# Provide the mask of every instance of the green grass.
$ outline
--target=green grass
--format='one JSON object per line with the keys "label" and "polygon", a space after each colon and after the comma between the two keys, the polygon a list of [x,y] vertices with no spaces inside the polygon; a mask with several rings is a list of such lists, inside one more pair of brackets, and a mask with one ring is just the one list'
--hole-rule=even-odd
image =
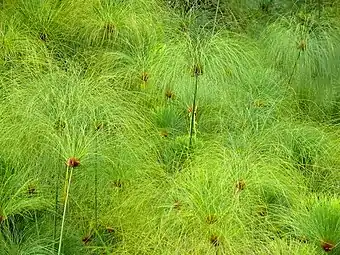
{"label": "green grass", "polygon": [[340,223],[339,198],[340,179],[339,80],[339,3],[327,1],[232,1],[94,0],[84,1],[20,0],[12,1],[2,0],[0,4],[0,161],[0,254],[215,254],[294,254],[299,255],[340,254]]}

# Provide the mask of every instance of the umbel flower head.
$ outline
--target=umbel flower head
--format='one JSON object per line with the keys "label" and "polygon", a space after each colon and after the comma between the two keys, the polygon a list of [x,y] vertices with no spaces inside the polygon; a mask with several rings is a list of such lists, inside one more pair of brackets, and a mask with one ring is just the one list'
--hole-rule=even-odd
{"label": "umbel flower head", "polygon": [[326,252],[331,252],[334,248],[335,246],[332,242],[328,241],[321,240],[321,245],[322,249]]}
{"label": "umbel flower head", "polygon": [[236,186],[236,192],[239,192],[245,189],[246,185],[245,181],[242,179],[241,179],[237,181]]}
{"label": "umbel flower head", "polygon": [[141,75],[141,80],[144,82],[148,82],[149,78],[149,74],[147,72],[143,72]]}
{"label": "umbel flower head", "polygon": [[301,40],[298,46],[298,49],[302,51],[305,51],[307,46],[306,41],[305,40]]}
{"label": "umbel flower head", "polygon": [[200,76],[198,75],[203,75],[203,67],[199,62],[197,65],[196,63],[193,67],[192,72],[192,76],[195,77]]}
{"label": "umbel flower head", "polygon": [[165,93],[166,98],[169,99],[174,99],[175,97],[175,95],[169,88]]}
{"label": "umbel flower head", "polygon": [[220,241],[218,236],[215,234],[214,234],[210,236],[210,243],[214,246],[216,247],[220,245]]}
{"label": "umbel flower head", "polygon": [[69,167],[74,168],[80,165],[80,160],[78,158],[74,157],[71,157],[67,160],[66,165]]}
{"label": "umbel flower head", "polygon": [[7,219],[6,218],[6,217],[2,215],[0,215],[0,224]]}

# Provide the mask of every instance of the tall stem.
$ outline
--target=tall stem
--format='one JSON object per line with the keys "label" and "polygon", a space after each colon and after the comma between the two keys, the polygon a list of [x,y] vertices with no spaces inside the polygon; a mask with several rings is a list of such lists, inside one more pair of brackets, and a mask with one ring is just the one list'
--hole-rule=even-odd
{"label": "tall stem", "polygon": [[96,148],[95,169],[95,202],[95,229],[97,229],[98,225],[98,153],[98,138],[96,134],[96,141],[95,139],[96,144]]}
{"label": "tall stem", "polygon": [[318,0],[318,18],[320,22],[321,14],[321,1],[323,0]]}
{"label": "tall stem", "polygon": [[288,85],[290,85],[292,80],[293,75],[295,71],[298,61],[301,55],[301,50],[299,50],[299,52],[295,62],[290,76],[288,81]]}
{"label": "tall stem", "polygon": [[59,191],[59,181],[60,181],[59,179],[60,177],[58,169],[56,175],[55,192],[55,206],[54,223],[53,239],[55,242],[56,238],[57,224],[58,207],[58,205],[59,195],[58,197]]}
{"label": "tall stem", "polygon": [[190,134],[189,147],[193,146],[192,145],[192,139],[194,131],[195,120],[196,108],[196,102],[198,87],[198,77],[199,75],[196,71],[195,76],[195,89],[193,97],[192,113],[191,118]]}
{"label": "tall stem", "polygon": [[220,0],[218,0],[215,13],[214,22],[212,33],[213,36],[215,31],[216,26],[217,18],[219,7]]}
{"label": "tall stem", "polygon": [[[62,220],[61,229],[59,242],[58,255],[62,254],[61,253],[62,242],[64,226],[65,222],[66,214],[67,207],[69,194],[71,182],[73,170],[72,166],[69,174],[68,183],[67,187],[65,200],[64,205],[63,215]],[[67,172],[68,174],[70,168],[68,165],[67,168]]]}
{"label": "tall stem", "polygon": [[[57,241],[56,243],[57,228],[58,210],[59,196],[59,192],[60,174],[62,173],[60,173],[59,162],[57,165],[57,169],[55,175],[56,182],[55,183],[55,206],[54,223],[53,238],[54,244],[54,248],[56,248]],[[61,152],[61,151],[59,148],[59,156]],[[61,133],[60,136],[62,135]]]}

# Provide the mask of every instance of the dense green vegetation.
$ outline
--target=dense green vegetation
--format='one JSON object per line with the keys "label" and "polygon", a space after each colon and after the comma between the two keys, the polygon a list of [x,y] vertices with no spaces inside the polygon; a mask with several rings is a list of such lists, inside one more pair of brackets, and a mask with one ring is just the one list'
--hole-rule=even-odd
{"label": "dense green vegetation", "polygon": [[0,8],[0,254],[66,254],[165,254],[256,254],[295,255],[340,254],[340,2],[327,0],[191,0],[1,0]]}

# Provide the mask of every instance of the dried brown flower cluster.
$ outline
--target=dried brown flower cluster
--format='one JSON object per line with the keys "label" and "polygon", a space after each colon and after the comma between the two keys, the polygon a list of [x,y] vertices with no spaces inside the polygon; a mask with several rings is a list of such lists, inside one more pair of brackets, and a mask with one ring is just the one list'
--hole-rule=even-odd
{"label": "dried brown flower cluster", "polygon": [[307,46],[306,41],[305,40],[301,40],[298,46],[298,49],[302,51],[305,51]]}
{"label": "dried brown flower cluster", "polygon": [[241,179],[237,181],[236,184],[236,192],[239,192],[245,189],[246,185],[245,181],[242,179]]}
{"label": "dried brown flower cluster", "polygon": [[68,159],[66,163],[67,166],[73,168],[78,167],[80,165],[80,161],[79,159],[75,157],[72,157]]}
{"label": "dried brown flower cluster", "polygon": [[331,252],[335,247],[335,246],[331,241],[327,241],[321,240],[321,245],[322,249],[326,252]]}

